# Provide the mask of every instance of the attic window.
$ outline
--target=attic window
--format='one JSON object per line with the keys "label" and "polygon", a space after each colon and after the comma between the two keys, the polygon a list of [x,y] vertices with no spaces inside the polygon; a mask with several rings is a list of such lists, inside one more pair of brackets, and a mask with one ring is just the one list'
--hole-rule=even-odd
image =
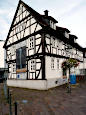
{"label": "attic window", "polygon": [[65,33],[64,34],[66,38],[69,38],[69,34],[65,31]]}
{"label": "attic window", "polygon": [[52,21],[50,21],[50,27],[56,30],[56,26],[54,22]]}
{"label": "attic window", "polygon": [[86,51],[85,53],[85,58],[86,56]]}
{"label": "attic window", "polygon": [[76,39],[74,37],[74,43],[76,43]]}

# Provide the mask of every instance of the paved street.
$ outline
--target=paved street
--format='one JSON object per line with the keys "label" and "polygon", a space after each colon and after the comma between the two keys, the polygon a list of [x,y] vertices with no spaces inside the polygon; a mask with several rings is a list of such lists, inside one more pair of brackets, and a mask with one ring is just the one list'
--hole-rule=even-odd
{"label": "paved street", "polygon": [[[18,102],[18,115],[86,115],[86,81],[85,83],[81,83],[76,85],[77,86],[72,86],[72,92],[71,94],[67,93],[67,91],[66,86],[62,86],[48,90],[49,91],[41,91],[25,89],[17,88],[10,88],[12,95],[12,104],[16,101]],[[9,112],[9,108],[8,104],[5,103],[4,98],[2,104],[0,99],[0,101],[0,115],[9,115],[6,113]],[[13,104],[12,105],[13,113],[13,115],[14,115],[14,104]],[[0,91],[1,89],[2,85],[1,87],[0,85]],[[1,110],[2,108],[4,110],[2,111]],[[2,112],[4,113],[2,114],[1,112]]]}

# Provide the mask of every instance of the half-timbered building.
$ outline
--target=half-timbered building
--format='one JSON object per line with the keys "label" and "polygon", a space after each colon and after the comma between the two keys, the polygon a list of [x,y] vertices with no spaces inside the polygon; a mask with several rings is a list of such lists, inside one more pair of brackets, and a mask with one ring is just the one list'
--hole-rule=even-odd
{"label": "half-timbered building", "polygon": [[77,37],[75,35],[71,35],[69,30],[66,28],[64,28],[56,26],[56,22],[57,24],[59,22],[51,16],[48,15],[48,11],[46,10],[44,11],[44,15],[42,15],[37,12],[30,7],[22,1],[20,0],[15,14],[9,31],[4,47],[6,50],[7,57],[6,61],[8,65],[9,70],[9,74],[8,78],[7,83],[10,86],[22,87],[26,88],[41,89],[47,89],[63,84],[67,82],[67,78],[66,77],[64,78],[63,76],[68,74],[61,69],[61,63],[65,60],[69,58],[73,58],[77,59],[80,63],[83,62],[83,56],[82,47],[79,46],[76,42]]}

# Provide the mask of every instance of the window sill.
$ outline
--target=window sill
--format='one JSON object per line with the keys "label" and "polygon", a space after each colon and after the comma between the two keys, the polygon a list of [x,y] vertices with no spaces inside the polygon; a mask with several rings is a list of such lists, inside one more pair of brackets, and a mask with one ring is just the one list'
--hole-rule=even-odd
{"label": "window sill", "polygon": [[27,71],[27,69],[25,68],[21,69],[17,69],[16,72],[17,73],[23,73]]}

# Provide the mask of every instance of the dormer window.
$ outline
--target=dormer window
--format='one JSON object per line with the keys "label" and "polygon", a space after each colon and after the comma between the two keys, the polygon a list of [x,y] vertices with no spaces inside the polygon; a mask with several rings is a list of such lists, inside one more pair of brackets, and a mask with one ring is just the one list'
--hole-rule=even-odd
{"label": "dormer window", "polygon": [[54,28],[56,31],[56,24],[54,24]]}
{"label": "dormer window", "polygon": [[66,38],[69,38],[69,34],[65,31],[65,33],[64,34]]}
{"label": "dormer window", "polygon": [[76,43],[76,39],[74,37],[74,43]]}
{"label": "dormer window", "polygon": [[53,28],[53,24],[51,20],[50,23],[50,27]]}
{"label": "dormer window", "polygon": [[85,59],[86,57],[86,51],[85,53]]}
{"label": "dormer window", "polygon": [[50,21],[50,27],[56,30],[56,24],[52,21]]}

